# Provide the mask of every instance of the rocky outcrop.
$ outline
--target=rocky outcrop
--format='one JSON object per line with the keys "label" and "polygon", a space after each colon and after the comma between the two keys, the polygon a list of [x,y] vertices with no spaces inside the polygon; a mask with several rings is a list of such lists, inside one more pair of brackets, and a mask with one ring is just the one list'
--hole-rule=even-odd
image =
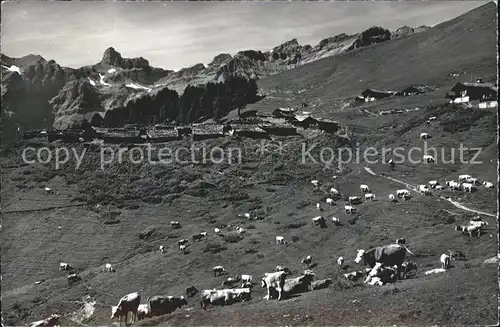
{"label": "rocky outcrop", "polygon": [[391,39],[395,39],[413,34],[422,32],[430,28],[431,27],[423,25],[415,28],[413,28],[406,26],[401,27],[395,31],[391,33]]}
{"label": "rocky outcrop", "polygon": [[115,67],[119,67],[125,69],[141,68],[145,68],[149,67],[149,62],[142,57],[136,58],[123,58],[120,53],[116,51],[113,47],[109,47],[104,53],[101,62],[102,64],[106,64]]}
{"label": "rocky outcrop", "polygon": [[[17,129],[23,130],[32,129],[51,128],[53,123],[52,106],[49,102],[69,80],[75,79],[75,71],[71,69],[62,67],[52,60],[48,61],[39,56],[31,55],[20,58],[13,58],[6,56],[2,56],[2,63],[8,66],[14,65],[20,68],[21,74],[14,72],[2,73],[2,116],[6,119],[2,119],[3,141],[7,141],[17,138]],[[11,133],[7,131],[16,130],[16,133]]]}
{"label": "rocky outcrop", "polygon": [[50,102],[53,108],[54,122],[53,127],[57,129],[64,129],[72,127],[76,125],[81,125],[83,121],[88,120],[97,112],[104,111],[101,103],[102,97],[95,87],[90,84],[88,80],[84,79],[69,81]]}

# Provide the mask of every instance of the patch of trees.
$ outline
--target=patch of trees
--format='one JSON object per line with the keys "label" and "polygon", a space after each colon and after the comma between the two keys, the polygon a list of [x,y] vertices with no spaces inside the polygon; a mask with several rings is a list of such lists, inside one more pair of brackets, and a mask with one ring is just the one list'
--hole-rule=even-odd
{"label": "patch of trees", "polygon": [[131,122],[145,124],[154,124],[168,122],[189,123],[199,121],[200,119],[219,118],[225,115],[232,110],[241,108],[250,103],[256,102],[258,98],[257,94],[258,88],[255,80],[241,77],[231,77],[226,83],[210,83],[198,86],[187,86],[180,98],[176,92],[165,88],[155,93],[147,94],[139,98],[129,101],[125,107],[107,111],[103,120],[104,125],[110,127],[118,127]]}

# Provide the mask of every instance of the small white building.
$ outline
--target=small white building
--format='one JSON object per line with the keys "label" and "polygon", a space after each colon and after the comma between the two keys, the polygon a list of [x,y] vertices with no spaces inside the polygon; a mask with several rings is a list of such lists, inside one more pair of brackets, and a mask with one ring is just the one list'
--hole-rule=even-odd
{"label": "small white building", "polygon": [[498,105],[497,101],[485,101],[487,102],[483,102],[479,103],[479,108],[483,109],[488,108],[494,108],[498,107]]}

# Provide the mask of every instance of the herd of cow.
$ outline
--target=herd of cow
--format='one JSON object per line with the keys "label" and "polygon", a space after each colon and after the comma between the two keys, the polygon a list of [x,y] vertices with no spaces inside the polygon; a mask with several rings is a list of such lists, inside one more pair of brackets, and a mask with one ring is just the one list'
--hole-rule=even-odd
{"label": "herd of cow", "polygon": [[[398,238],[395,243],[376,247],[368,250],[358,250],[354,262],[358,264],[362,262],[369,267],[365,269],[342,274],[343,278],[350,282],[354,282],[365,276],[364,284],[373,285],[382,285],[406,278],[413,272],[417,273],[417,264],[405,261],[406,253],[413,254],[406,246],[406,239]],[[260,280],[262,288],[267,288],[266,300],[275,299],[280,300],[290,295],[325,288],[334,281],[330,278],[315,280],[315,273],[309,269],[313,260],[312,256],[307,256],[300,262],[308,267],[299,277],[289,278],[292,273],[288,267],[277,266],[275,271],[266,273]],[[127,324],[128,312],[132,314],[131,322],[147,318],[171,313],[188,303],[184,296],[155,296],[147,298],[147,303],[141,304],[141,297],[139,293],[135,292],[122,297],[116,306],[112,306],[111,319],[118,318],[121,325],[123,318]],[[252,275],[238,275],[225,279],[222,283],[223,289],[214,289],[202,290],[200,304],[204,310],[210,305],[227,305],[237,302],[251,300],[251,294],[254,284]],[[459,175],[459,182],[449,181],[444,184],[452,190],[462,189],[466,192],[477,185],[481,185],[479,181],[469,175]],[[425,275],[447,271],[450,261],[464,256],[460,251],[450,251],[440,256],[441,268],[425,271]],[[471,237],[475,231],[479,237],[481,228],[489,224],[478,217],[470,221],[468,226],[456,226],[456,229],[466,233]],[[419,185],[417,191],[425,195],[430,194],[430,189],[439,190],[445,188],[437,181],[431,181],[426,185]],[[355,196],[344,197],[346,201],[345,208],[346,215],[357,211],[353,204],[361,203],[361,197]],[[53,314],[49,318],[32,323],[31,327],[51,326],[58,325],[58,316]],[[73,267],[66,263],[60,263],[60,269],[71,273],[67,276],[69,284],[81,280],[78,274],[73,273]],[[373,201],[377,198],[367,185],[363,184],[359,188],[364,195],[365,201]],[[335,201],[341,198],[340,192],[333,187],[329,191],[330,196],[326,200],[326,204],[333,206]],[[312,218],[313,226],[326,227],[326,219],[322,216]],[[214,278],[228,274],[225,268],[221,266],[213,267]],[[401,199],[406,200],[410,199],[410,191],[405,189],[396,191],[396,196]],[[186,289],[186,297],[192,297],[200,293],[193,285]],[[178,245],[180,250],[185,251],[189,239],[180,239]],[[193,236],[193,243],[207,237],[206,231]],[[344,270],[344,257],[338,257],[337,264],[339,270]],[[276,236],[276,244],[287,244],[283,236]],[[109,262],[104,269],[108,272],[116,272],[115,268]],[[312,184],[315,189],[321,189],[321,182],[313,179]],[[181,228],[180,222],[172,221],[170,226],[175,229]],[[341,226],[340,220],[332,216],[332,221],[335,226]],[[213,234],[221,236],[223,231],[216,227]],[[492,188],[493,184],[489,182],[483,182],[484,188]],[[388,194],[389,201],[395,202],[397,198],[392,194]],[[317,208],[323,212],[322,203],[317,203]],[[250,219],[251,213],[244,213],[243,217]],[[161,244],[159,252],[164,253],[165,247]],[[244,229],[237,227],[238,233],[244,233]]]}

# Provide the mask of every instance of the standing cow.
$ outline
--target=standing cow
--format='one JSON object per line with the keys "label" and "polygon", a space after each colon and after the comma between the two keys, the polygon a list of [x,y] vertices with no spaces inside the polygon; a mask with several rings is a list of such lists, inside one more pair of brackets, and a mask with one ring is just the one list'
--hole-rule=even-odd
{"label": "standing cow", "polygon": [[125,324],[127,324],[127,320],[128,312],[132,313],[131,323],[137,320],[137,313],[141,298],[139,293],[135,292],[127,295],[121,298],[117,306],[112,306],[112,312],[111,319],[119,318],[119,327],[121,324],[122,318],[125,317]]}
{"label": "standing cow", "polygon": [[406,252],[413,254],[404,245],[400,244],[391,244],[389,245],[381,246],[370,249],[366,251],[364,250],[359,250],[356,258],[354,263],[360,263],[361,260],[364,260],[364,264],[369,266],[373,268],[376,264],[378,262],[385,266],[391,267],[395,265],[399,268],[404,261],[405,260]]}

